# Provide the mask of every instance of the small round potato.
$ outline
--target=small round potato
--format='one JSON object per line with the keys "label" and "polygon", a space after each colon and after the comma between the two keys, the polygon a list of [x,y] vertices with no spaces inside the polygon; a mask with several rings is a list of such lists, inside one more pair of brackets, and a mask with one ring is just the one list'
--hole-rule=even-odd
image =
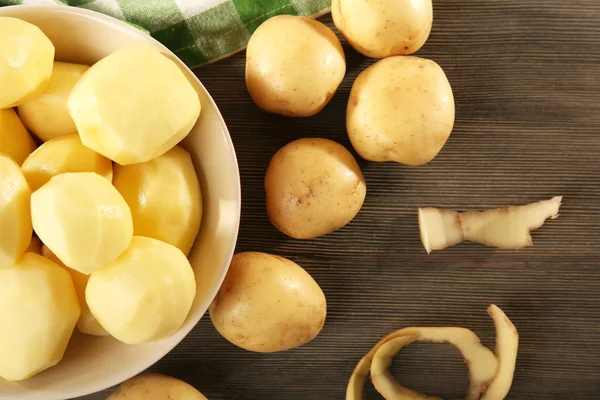
{"label": "small round potato", "polygon": [[266,204],[268,216],[275,227],[288,236],[298,239],[309,239],[318,237],[334,231],[349,223],[356,215],[362,206],[366,195],[366,183],[362,173],[355,159],[345,147],[331,140],[316,138],[307,138],[294,141],[281,148],[272,158],[265,177]]}
{"label": "small round potato", "polygon": [[428,38],[431,30],[433,18],[432,0],[380,0],[376,1],[362,0],[333,0],[331,10],[334,23],[340,32],[355,49],[366,56],[374,58],[383,58],[395,55],[405,55],[414,53],[422,47]]}
{"label": "small round potato", "polygon": [[37,26],[20,19],[8,17],[0,17],[0,109],[14,107],[37,97],[42,93],[49,81],[52,73],[55,49],[51,41]]}
{"label": "small round potato", "polygon": [[65,173],[55,176],[46,184],[31,195],[31,216],[35,232],[42,241],[66,266],[88,275],[114,261],[129,247],[133,234],[133,223],[129,207],[121,195],[106,179],[95,173],[87,172]]}
{"label": "small round potato", "polygon": [[131,208],[134,226],[134,235],[154,238],[176,246],[187,256],[190,251],[199,231],[202,217],[202,196],[198,179],[190,154],[181,147],[177,146],[163,155],[153,160],[143,163],[125,166],[115,165],[114,185]]}
{"label": "small round potato", "polygon": [[344,76],[346,67],[344,52],[339,40],[333,31],[323,24],[308,17],[281,15],[269,19],[256,30],[249,41],[246,54],[246,84],[251,97],[260,108],[266,111],[287,116],[304,117],[311,116],[323,109],[333,96]]}
{"label": "small round potato", "polygon": [[452,131],[455,117],[455,108],[452,90],[447,78],[440,66],[433,61],[416,57],[395,56],[381,60],[360,73],[353,85],[347,109],[347,131],[353,146],[360,156],[371,161],[392,161],[412,166],[417,166],[429,162],[439,153]]}
{"label": "small round potato", "polygon": [[25,126],[44,142],[56,137],[66,135],[78,133],[74,123],[68,111],[66,104],[68,96],[75,84],[79,79],[90,67],[86,65],[59,62],[55,62],[49,82],[41,96],[22,104],[18,107],[19,115]]}
{"label": "small round potato", "polygon": [[0,270],[0,281],[3,287],[0,291],[0,361],[0,377],[10,381],[16,381],[26,379],[58,363],[62,358],[80,314],[80,307],[74,287],[69,275],[65,270],[49,260],[35,253],[25,253],[14,266]]}
{"label": "small round potato", "polygon": [[294,262],[279,256],[255,252],[237,253],[233,258],[226,277],[217,295],[209,309],[212,322],[221,335],[232,343],[247,350],[258,352],[278,352],[301,346],[316,337],[323,327],[326,316],[326,299],[320,287],[306,271]]}
{"label": "small round potato", "polygon": [[77,82],[70,93],[67,102],[67,107],[85,146],[122,165],[127,165],[149,161],[167,152],[188,135],[199,117],[201,106],[198,94],[188,79],[176,63],[155,49],[148,47],[133,46],[120,49],[94,64]]}
{"label": "small round potato", "polygon": [[24,176],[19,167],[12,159],[0,153],[0,269],[6,267],[12,266],[25,251],[28,247],[32,237],[32,227],[30,205],[31,191]]}
{"label": "small round potato", "polygon": [[55,137],[44,143],[26,158],[21,167],[24,174],[32,191],[35,191],[45,184],[54,176],[69,172],[94,172],[102,176],[111,182],[113,174],[113,166],[111,161],[107,158],[91,150],[83,145],[78,134]]}
{"label": "small round potato", "polygon": [[111,395],[105,400],[208,400],[203,395],[192,386],[178,379],[168,376],[151,373],[143,373],[125,382]]}
{"label": "small round potato", "polygon": [[28,155],[35,150],[36,145],[16,113],[12,108],[0,110],[0,153],[3,153],[11,158],[20,166]]}
{"label": "small round potato", "polygon": [[87,303],[93,315],[107,332],[123,343],[134,344],[149,342],[170,336],[183,324],[191,308],[196,292],[196,283],[193,270],[187,258],[179,249],[169,244],[150,238],[134,236],[128,249],[114,262],[91,274],[85,291]]}

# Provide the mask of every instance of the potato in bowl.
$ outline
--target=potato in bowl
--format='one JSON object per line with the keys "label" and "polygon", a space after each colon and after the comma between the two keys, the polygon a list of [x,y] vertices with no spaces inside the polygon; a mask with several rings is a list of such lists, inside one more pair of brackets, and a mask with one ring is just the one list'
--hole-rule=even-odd
{"label": "potato in bowl", "polygon": [[125,23],[97,13],[76,8],[48,6],[1,7],[0,17],[11,17],[24,20],[40,28],[56,48],[54,60],[92,66],[99,60],[123,48],[134,46],[144,46],[160,51],[179,68],[198,96],[202,109],[199,118],[180,145],[188,152],[196,170],[202,193],[202,220],[200,230],[189,255],[189,261],[195,273],[196,295],[183,325],[168,337],[134,346],[126,345],[109,336],[95,337],[75,332],[61,362],[29,379],[18,382],[10,382],[0,379],[0,399],[44,400],[73,398],[102,390],[138,374],[170,351],[193,327],[204,314],[227,272],[237,237],[240,212],[240,198],[239,175],[234,149],[223,119],[207,91],[184,64],[169,51],[149,36]]}

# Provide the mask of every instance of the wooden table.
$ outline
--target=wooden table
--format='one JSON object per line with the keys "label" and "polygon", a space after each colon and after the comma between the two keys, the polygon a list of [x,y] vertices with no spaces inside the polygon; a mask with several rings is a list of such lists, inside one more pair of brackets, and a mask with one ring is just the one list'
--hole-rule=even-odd
{"label": "wooden table", "polygon": [[[236,348],[217,333],[205,317],[187,338],[151,370],[179,377],[200,389],[212,400],[314,400],[343,399],[348,378],[357,362],[383,334],[402,327],[420,325],[458,325],[473,329],[487,346],[494,346],[494,325],[485,312],[489,303],[499,304],[513,320],[521,335],[516,375],[509,399],[600,399],[600,131],[600,0],[436,0],[432,37],[418,55],[435,60],[444,68],[454,89],[457,111],[455,131],[435,161],[418,168],[360,161],[368,186],[367,200],[358,216],[344,229],[316,240],[298,241],[283,236],[267,220],[264,202],[263,177],[270,158],[282,145],[301,137],[326,137],[351,148],[345,132],[345,108],[352,82],[358,73],[372,63],[345,44],[348,74],[330,105],[315,118],[291,119],[264,113],[253,104],[244,86],[244,53],[196,71],[222,111],[236,147],[241,172],[243,205],[238,250],[266,251],[288,257],[305,267],[323,288],[328,300],[328,319],[320,336],[301,348],[279,354],[255,354]],[[474,209],[537,201],[556,195],[565,195],[561,216],[534,233],[535,247],[517,252],[499,251],[468,243],[428,256],[420,245],[416,213],[419,205]],[[393,373],[409,387],[446,398],[460,397],[467,386],[466,368],[457,350],[449,345],[417,344],[407,347],[395,361]],[[368,384],[365,399],[380,398]],[[86,400],[105,398],[101,393]],[[322,19],[332,27],[329,16]]]}

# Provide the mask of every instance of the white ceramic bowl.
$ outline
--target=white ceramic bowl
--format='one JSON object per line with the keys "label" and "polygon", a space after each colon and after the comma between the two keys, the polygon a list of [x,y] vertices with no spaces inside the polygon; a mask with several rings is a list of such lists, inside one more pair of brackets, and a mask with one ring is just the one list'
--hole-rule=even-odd
{"label": "white ceramic bowl", "polygon": [[[240,214],[240,185],[238,167],[233,146],[225,124],[212,98],[191,71],[166,48],[146,34],[123,22],[98,13],[73,7],[36,5],[28,6],[0,7],[0,16],[9,16],[23,19],[40,27],[56,46],[56,60],[91,64],[121,48],[133,45],[147,45],[158,49],[177,62],[199,94],[202,106],[200,118],[192,131],[182,144],[192,155],[200,180],[204,201],[204,211],[201,231],[190,255],[190,260],[195,272],[197,284],[197,295],[191,311],[184,325],[172,337],[152,343],[131,346],[122,344],[111,338],[99,338],[75,334],[63,360],[57,365],[25,381],[13,383],[0,379],[0,400],[64,400],[100,391],[126,380],[151,366],[176,346],[198,322],[205,313],[225,277],[236,244]],[[13,329],[4,325],[1,329]]]}

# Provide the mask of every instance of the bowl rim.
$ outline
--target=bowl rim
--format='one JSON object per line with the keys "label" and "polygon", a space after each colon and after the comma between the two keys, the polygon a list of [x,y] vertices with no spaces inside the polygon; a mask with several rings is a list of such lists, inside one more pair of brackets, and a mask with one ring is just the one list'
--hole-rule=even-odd
{"label": "bowl rim", "polygon": [[200,80],[184,62],[169,49],[149,34],[120,19],[96,11],[73,6],[54,4],[24,4],[18,5],[1,6],[0,10],[13,9],[26,9],[41,12],[47,12],[80,15],[96,20],[112,29],[124,31],[150,41],[164,53],[168,54],[178,61],[179,66],[184,69],[186,74],[192,77],[202,90],[208,99],[210,104],[216,112],[229,152],[230,160],[236,171],[234,184],[235,188],[235,201],[237,201],[233,238],[226,253],[225,261],[228,267],[222,268],[217,280],[218,284],[214,287],[207,297],[211,299],[203,312],[191,318],[188,316],[193,323],[188,323],[189,329],[181,329],[170,337],[173,341],[172,346],[167,346],[166,350],[157,352],[150,364],[142,368],[133,368],[129,370],[124,370],[120,377],[120,381],[113,382],[107,385],[106,381],[100,380],[98,384],[87,385],[83,388],[78,390],[46,393],[42,399],[47,400],[65,400],[65,395],[72,399],[97,393],[119,384],[143,372],[163,358],[180,344],[183,340],[207,313],[211,302],[215,297],[224,280],[236,248],[240,225],[241,213],[241,183],[239,167],[235,148],[229,130],[215,101]]}

